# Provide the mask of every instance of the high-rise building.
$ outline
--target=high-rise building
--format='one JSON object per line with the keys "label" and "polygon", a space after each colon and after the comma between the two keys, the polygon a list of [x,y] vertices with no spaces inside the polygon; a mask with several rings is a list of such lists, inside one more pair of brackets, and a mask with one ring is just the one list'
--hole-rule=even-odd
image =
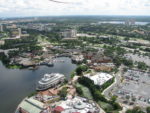
{"label": "high-rise building", "polygon": [[0,32],[3,32],[3,25],[0,25]]}
{"label": "high-rise building", "polygon": [[135,25],[135,20],[133,19],[129,19],[125,21],[125,25]]}
{"label": "high-rise building", "polygon": [[22,32],[21,28],[18,28],[18,33],[19,35],[17,36],[21,37],[22,33]]}
{"label": "high-rise building", "polygon": [[63,38],[75,38],[76,37],[77,31],[74,29],[70,29],[72,30],[67,30],[63,32],[62,33]]}

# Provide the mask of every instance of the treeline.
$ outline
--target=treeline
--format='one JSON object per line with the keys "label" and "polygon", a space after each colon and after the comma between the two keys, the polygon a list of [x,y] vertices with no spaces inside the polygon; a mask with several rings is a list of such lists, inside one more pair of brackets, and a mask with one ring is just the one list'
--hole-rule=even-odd
{"label": "treeline", "polygon": [[[113,109],[114,110],[118,110],[118,111],[122,109],[122,108],[114,99],[108,100],[102,95],[102,91],[112,84],[114,80],[114,79],[111,80],[107,82],[101,86],[95,85],[93,81],[90,79],[86,77],[80,77],[78,80],[78,82],[88,88],[89,88],[90,91],[92,95],[94,100],[97,102],[101,101],[109,104],[112,105]],[[113,110],[108,109],[104,109],[108,112],[106,113],[109,113]],[[78,88],[77,92],[82,93],[80,89]]]}

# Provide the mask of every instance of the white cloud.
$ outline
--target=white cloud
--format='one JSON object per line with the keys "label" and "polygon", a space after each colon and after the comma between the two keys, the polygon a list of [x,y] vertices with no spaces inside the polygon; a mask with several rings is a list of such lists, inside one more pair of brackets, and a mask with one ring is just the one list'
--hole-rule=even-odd
{"label": "white cloud", "polygon": [[89,14],[98,15],[141,15],[150,15],[150,0],[58,0],[61,1],[68,2],[72,2],[72,4],[67,4],[55,3],[48,0],[5,0],[0,0],[0,16],[29,16],[48,15],[91,15]]}

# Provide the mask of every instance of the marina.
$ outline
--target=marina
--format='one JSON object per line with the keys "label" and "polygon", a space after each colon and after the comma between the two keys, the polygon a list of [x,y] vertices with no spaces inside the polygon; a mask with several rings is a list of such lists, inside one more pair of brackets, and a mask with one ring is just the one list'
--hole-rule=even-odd
{"label": "marina", "polygon": [[21,69],[23,70],[17,69],[8,69],[0,62],[0,100],[3,102],[1,103],[0,104],[0,108],[2,113],[13,113],[15,110],[17,106],[23,99],[25,97],[29,95],[35,91],[36,87],[36,83],[42,78],[45,73],[61,73],[65,75],[66,79],[70,79],[70,73],[76,68],[76,64],[72,64],[71,59],[67,57],[58,57],[60,58],[56,58],[56,60],[63,60],[64,62],[62,63],[58,62],[54,62],[54,66],[53,67],[43,66],[44,65],[37,67],[39,68],[35,70]]}

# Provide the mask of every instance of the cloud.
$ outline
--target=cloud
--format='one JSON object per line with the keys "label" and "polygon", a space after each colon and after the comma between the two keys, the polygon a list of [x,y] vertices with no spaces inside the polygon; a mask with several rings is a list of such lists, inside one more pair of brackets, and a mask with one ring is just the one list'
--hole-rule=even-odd
{"label": "cloud", "polygon": [[60,4],[46,0],[4,0],[0,0],[0,16],[34,16],[53,15],[97,15],[150,15],[150,0],[61,0],[59,1],[68,2],[74,2],[70,4]]}

